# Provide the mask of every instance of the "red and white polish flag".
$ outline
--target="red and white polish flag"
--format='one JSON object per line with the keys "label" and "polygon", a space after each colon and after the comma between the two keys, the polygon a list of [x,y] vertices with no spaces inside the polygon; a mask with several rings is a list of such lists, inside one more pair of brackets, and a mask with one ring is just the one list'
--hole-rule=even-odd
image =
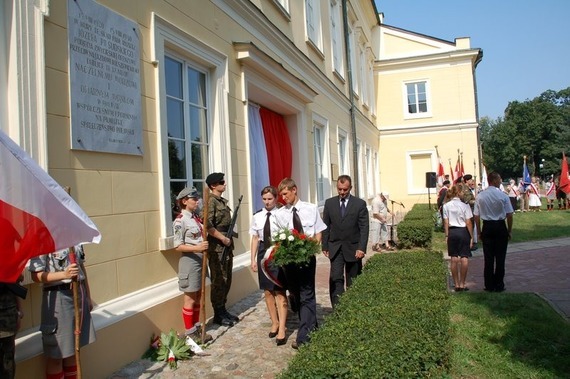
{"label": "red and white polish flag", "polygon": [[79,206],[53,178],[49,175],[13,141],[0,130],[0,282],[15,283],[29,258],[85,243],[99,243],[101,239],[100,231]]}

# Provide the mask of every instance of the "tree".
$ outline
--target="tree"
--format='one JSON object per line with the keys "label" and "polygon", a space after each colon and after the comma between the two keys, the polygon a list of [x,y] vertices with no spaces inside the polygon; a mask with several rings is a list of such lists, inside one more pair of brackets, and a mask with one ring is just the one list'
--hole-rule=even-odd
{"label": "tree", "polygon": [[555,174],[560,170],[560,163],[561,151],[568,151],[570,140],[570,87],[558,92],[550,90],[546,91],[536,98],[522,102],[516,101],[509,102],[505,112],[504,119],[499,118],[495,121],[481,118],[481,140],[483,148],[483,159],[488,169],[498,171],[505,177],[519,177],[522,173],[523,156],[527,155],[527,164],[532,175],[543,176]]}

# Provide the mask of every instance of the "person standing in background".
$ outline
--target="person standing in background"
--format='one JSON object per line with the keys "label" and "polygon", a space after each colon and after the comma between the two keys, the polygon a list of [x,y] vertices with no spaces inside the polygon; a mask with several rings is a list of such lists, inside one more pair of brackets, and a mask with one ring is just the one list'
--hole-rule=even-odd
{"label": "person standing in background", "polygon": [[200,316],[201,296],[201,287],[203,252],[208,249],[208,242],[203,240],[203,226],[201,220],[196,213],[200,196],[195,187],[182,189],[176,198],[180,206],[181,212],[173,222],[174,238],[174,249],[182,254],[179,260],[178,275],[179,290],[183,293],[183,302],[182,315],[185,328],[185,335],[194,341],[203,344],[212,340],[212,336],[206,333],[203,340],[201,334]]}
{"label": "person standing in background", "polygon": [[[282,268],[274,265],[270,265],[268,275],[272,275],[272,279],[267,277],[262,268],[262,260],[266,251],[270,248],[272,242],[271,238],[279,231],[276,222],[276,214],[278,210],[277,203],[278,192],[276,188],[272,186],[267,186],[262,189],[261,195],[265,208],[254,214],[250,230],[251,240],[251,267],[253,271],[258,273],[259,286],[264,292],[265,301],[272,325],[268,334],[269,338],[276,337],[276,343],[278,346],[286,344],[286,325],[288,306],[285,285],[285,275]],[[275,284],[276,281],[282,285]]]}
{"label": "person standing in background", "polygon": [[461,197],[463,196],[464,192],[463,184],[455,184],[447,193],[447,197],[448,201],[443,205],[443,221],[448,253],[451,258],[451,262],[450,266],[454,283],[455,292],[467,291],[468,289],[465,284],[468,268],[468,259],[472,256],[471,249],[473,245],[473,226],[472,221],[473,215],[470,207],[462,201]]}
{"label": "person standing in background", "polygon": [[20,296],[26,295],[17,295],[13,290],[13,286],[19,286],[19,282],[23,279],[21,275],[17,283],[0,283],[0,374],[0,378],[4,379],[13,379],[15,376],[15,338],[20,326],[21,320],[23,317],[23,313],[21,309],[21,305]]}
{"label": "person standing in background", "polygon": [[376,225],[379,231],[377,235],[379,239],[373,238],[373,244],[372,248],[374,251],[381,252],[383,245],[387,251],[394,250],[390,243],[390,238],[388,232],[388,213],[392,218],[393,216],[388,208],[387,201],[389,197],[389,193],[383,190],[372,202],[372,223]]}
{"label": "person standing in background", "polygon": [[75,318],[73,292],[73,286],[78,286],[78,302],[81,308],[79,313],[81,318],[80,347],[95,342],[95,331],[91,315],[92,305],[87,277],[84,263],[85,257],[82,246],[76,246],[73,253],[71,249],[65,249],[30,259],[29,269],[34,282],[43,283],[43,293],[40,331],[42,332],[43,352],[47,359],[46,368],[46,379],[77,378],[77,369],[75,353]]}
{"label": "person standing in background", "polygon": [[323,220],[327,227],[322,234],[322,250],[324,255],[329,258],[331,265],[329,281],[329,290],[331,302],[333,308],[338,304],[339,298],[345,290],[345,272],[346,274],[346,289],[352,284],[353,279],[362,272],[362,260],[366,254],[369,232],[369,217],[366,202],[359,198],[351,195],[352,184],[350,176],[341,174],[336,181],[338,195],[326,200],[323,212]]}
{"label": "person standing in background", "polygon": [[[303,265],[291,264],[284,267],[288,288],[298,305],[299,327],[296,340],[291,344],[292,348],[296,349],[301,345],[310,342],[310,333],[317,328],[315,283],[316,267],[316,257],[313,256],[309,262]],[[290,178],[285,178],[279,183],[278,190],[286,205],[277,211],[277,224],[306,235],[315,239],[320,242],[322,232],[327,228],[320,216],[317,206],[300,200],[297,193],[297,184]]]}
{"label": "person standing in background", "polygon": [[[228,312],[226,308],[227,296],[230,290],[232,281],[233,259],[233,241],[225,234],[233,232],[228,230],[231,223],[231,210],[227,204],[228,201],[221,196],[226,189],[226,183],[223,173],[211,173],[205,180],[211,192],[209,198],[208,209],[209,209],[207,225],[208,227],[208,261],[211,278],[211,301],[214,311],[213,323],[230,327],[240,320],[238,317]],[[230,247],[230,251],[226,260],[222,262],[221,257],[225,247]]]}
{"label": "person standing in background", "polygon": [[492,291],[501,292],[505,290],[504,280],[505,270],[505,264],[508,242],[511,238],[513,222],[513,210],[509,199],[507,195],[499,189],[501,181],[501,177],[497,172],[493,172],[488,175],[489,187],[480,193],[475,202],[474,213],[475,220],[480,239],[483,245],[484,261],[484,282],[486,291]]}

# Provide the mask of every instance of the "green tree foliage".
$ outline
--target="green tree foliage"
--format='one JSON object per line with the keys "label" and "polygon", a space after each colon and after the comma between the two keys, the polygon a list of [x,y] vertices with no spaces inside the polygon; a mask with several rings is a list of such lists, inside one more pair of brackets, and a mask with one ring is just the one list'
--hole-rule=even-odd
{"label": "green tree foliage", "polygon": [[523,156],[527,156],[527,164],[532,175],[542,176],[559,174],[560,170],[561,155],[563,151],[568,153],[570,149],[570,87],[558,92],[551,90],[546,91],[536,98],[522,102],[516,101],[510,102],[505,111],[504,117],[494,120],[484,117],[480,120],[481,130],[481,140],[483,152],[483,159],[488,171],[499,171],[504,178],[513,177],[520,177],[522,173]]}

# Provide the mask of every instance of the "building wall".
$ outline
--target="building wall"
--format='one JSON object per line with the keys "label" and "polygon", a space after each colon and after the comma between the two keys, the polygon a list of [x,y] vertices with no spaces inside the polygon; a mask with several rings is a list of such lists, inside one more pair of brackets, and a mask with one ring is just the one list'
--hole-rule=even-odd
{"label": "building wall", "polygon": [[[272,1],[225,0],[163,1],[98,1],[102,5],[137,23],[140,40],[140,69],[143,155],[137,156],[75,150],[70,149],[70,87],[68,61],[67,0],[52,0],[44,21],[45,73],[47,152],[47,171],[62,185],[70,186],[72,195],[100,229],[102,236],[100,245],[86,245],[87,267],[92,297],[96,306],[93,314],[98,336],[96,343],[82,350],[84,376],[103,377],[144,353],[151,335],[173,328],[183,330],[180,312],[182,298],[177,288],[176,276],[179,254],[170,249],[172,237],[168,182],[164,81],[164,53],[168,52],[202,65],[212,80],[208,89],[211,106],[209,171],[225,171],[229,186],[225,196],[233,207],[242,193],[245,197],[238,220],[239,238],[235,240],[234,280],[228,306],[257,289],[256,275],[249,270],[249,230],[252,197],[250,181],[247,103],[253,101],[284,115],[290,132],[294,151],[293,174],[303,199],[317,203],[313,142],[313,122],[324,125],[324,199],[335,193],[333,165],[338,166],[337,129],[342,128],[348,136],[348,173],[353,175],[352,134],[347,80],[333,73],[329,37],[329,2],[319,2],[323,40],[322,51],[317,51],[306,39],[303,1],[292,1],[288,16]],[[18,378],[37,377],[42,373],[40,322],[41,287],[29,283],[30,293],[23,307],[27,316],[17,342]],[[363,0],[350,5],[351,21],[370,65],[376,58],[372,44],[376,17],[371,1]],[[362,96],[356,99],[356,134],[362,146],[378,153],[378,131],[375,125],[375,114]],[[377,185],[377,173],[360,167],[361,182]],[[358,163],[362,166],[366,158],[360,154]]]}
{"label": "building wall", "polygon": [[[382,190],[388,191],[392,200],[403,202],[408,209],[416,203],[435,203],[437,188],[427,189],[426,184],[426,172],[437,172],[440,158],[446,174],[450,174],[450,163],[454,169],[458,159],[462,158],[465,171],[477,177],[479,171],[478,120],[474,73],[477,64],[481,57],[480,49],[471,49],[468,38],[458,39],[454,42],[445,41],[390,26],[381,26],[381,58],[375,65],[376,71],[378,100],[378,123],[380,131],[380,173]],[[408,114],[408,101],[406,83],[426,82],[427,113]]]}

